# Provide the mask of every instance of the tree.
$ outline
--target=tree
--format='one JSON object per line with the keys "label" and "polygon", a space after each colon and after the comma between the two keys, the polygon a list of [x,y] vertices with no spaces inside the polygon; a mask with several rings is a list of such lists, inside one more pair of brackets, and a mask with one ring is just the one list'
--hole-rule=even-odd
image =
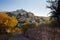
{"label": "tree", "polygon": [[0,30],[2,31],[6,31],[8,27],[9,28],[13,28],[18,22],[15,16],[11,16],[11,17],[7,15],[7,12],[0,12]]}
{"label": "tree", "polygon": [[50,1],[46,1],[50,3],[50,6],[47,7],[51,9],[51,13],[50,11],[51,15],[50,18],[52,22],[54,27],[58,26],[59,28],[60,20],[60,0],[56,0],[52,1],[54,0],[48,0]]}
{"label": "tree", "polygon": [[12,27],[16,26],[17,22],[18,22],[15,16],[10,16],[12,17],[9,17],[7,25],[10,27]]}

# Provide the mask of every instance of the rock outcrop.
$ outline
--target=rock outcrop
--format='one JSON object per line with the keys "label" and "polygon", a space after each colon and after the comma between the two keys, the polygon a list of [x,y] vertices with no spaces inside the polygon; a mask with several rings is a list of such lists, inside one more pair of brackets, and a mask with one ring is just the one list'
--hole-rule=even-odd
{"label": "rock outcrop", "polygon": [[43,18],[38,16],[35,16],[32,12],[28,12],[22,9],[14,11],[11,12],[8,12],[8,15],[11,16],[13,15],[17,17],[15,18],[17,18],[19,22],[18,23],[19,27],[27,18],[30,22],[36,22],[40,23],[40,24],[44,22],[45,18],[43,21]]}

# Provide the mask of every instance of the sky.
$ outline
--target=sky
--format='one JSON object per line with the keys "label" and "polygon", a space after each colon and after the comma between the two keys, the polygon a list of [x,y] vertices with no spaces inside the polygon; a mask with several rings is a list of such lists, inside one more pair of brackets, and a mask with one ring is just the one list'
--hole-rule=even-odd
{"label": "sky", "polygon": [[47,7],[46,9],[47,3],[46,1],[48,0],[0,0],[0,11],[17,11],[15,10],[23,9],[29,12],[29,11],[33,13],[35,14],[33,15],[40,16],[49,16],[48,12],[49,14],[49,9]]}

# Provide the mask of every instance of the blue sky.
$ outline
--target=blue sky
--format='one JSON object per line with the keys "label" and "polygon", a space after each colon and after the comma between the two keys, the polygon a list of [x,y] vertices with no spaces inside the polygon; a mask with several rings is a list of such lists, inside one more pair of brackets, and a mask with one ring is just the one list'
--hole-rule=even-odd
{"label": "blue sky", "polygon": [[0,0],[0,11],[14,11],[20,9],[24,9],[24,10],[33,12],[35,15],[40,16],[47,16],[49,12],[48,8],[46,8],[47,3],[46,0]]}

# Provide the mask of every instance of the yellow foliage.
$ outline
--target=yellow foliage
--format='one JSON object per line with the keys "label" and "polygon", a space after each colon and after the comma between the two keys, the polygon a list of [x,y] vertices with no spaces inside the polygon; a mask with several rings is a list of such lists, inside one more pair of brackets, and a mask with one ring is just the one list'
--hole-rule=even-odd
{"label": "yellow foliage", "polygon": [[9,28],[8,30],[7,28],[7,33],[11,33],[20,32],[22,33],[23,32],[22,28],[17,28],[13,29]]}
{"label": "yellow foliage", "polygon": [[[2,29],[4,28],[6,32],[10,33],[13,32],[12,28],[14,28],[14,27],[18,22],[15,16],[8,16],[7,12],[0,12],[0,25]],[[7,28],[8,28],[8,29],[7,30]],[[1,31],[2,31],[2,30],[1,29]]]}
{"label": "yellow foliage", "polygon": [[16,28],[12,31],[15,32],[23,32],[22,28]]}
{"label": "yellow foliage", "polygon": [[10,17],[10,21],[8,22],[10,27],[14,27],[17,23],[18,22],[15,16],[11,16],[13,17]]}
{"label": "yellow foliage", "polygon": [[31,23],[34,25],[32,26],[38,26],[40,24],[36,22]]}
{"label": "yellow foliage", "polygon": [[24,23],[24,25],[30,24],[29,20],[26,19]]}
{"label": "yellow foliage", "polygon": [[8,20],[8,15],[4,13],[0,13],[0,24],[3,24],[6,20],[7,18]]}
{"label": "yellow foliage", "polygon": [[6,25],[8,27],[14,27],[17,23],[18,22],[15,16],[13,16],[11,17],[6,14],[7,12],[6,13],[2,12],[0,12],[0,25],[3,24],[1,25]]}
{"label": "yellow foliage", "polygon": [[10,33],[13,31],[11,29],[7,29],[7,32]]}

